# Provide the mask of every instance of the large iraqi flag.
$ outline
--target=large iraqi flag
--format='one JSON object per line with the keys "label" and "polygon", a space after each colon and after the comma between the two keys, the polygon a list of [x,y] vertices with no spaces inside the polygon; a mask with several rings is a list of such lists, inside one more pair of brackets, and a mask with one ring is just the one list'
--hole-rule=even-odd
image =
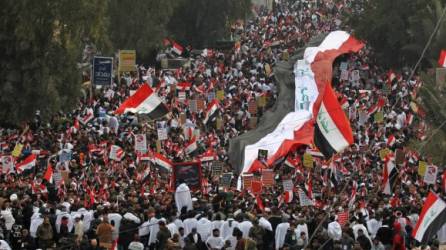
{"label": "large iraqi flag", "polygon": [[115,114],[123,114],[128,112],[142,114],[147,114],[150,118],[154,119],[159,118],[163,116],[169,112],[167,108],[160,98],[147,84],[143,84],[135,93],[122,103],[119,107],[115,112]]}
{"label": "large iraqi flag", "polygon": [[412,233],[412,237],[413,237],[418,241],[424,244],[427,243],[436,234],[446,221],[446,203],[439,197],[434,193],[430,191],[426,199],[417,223]]}
{"label": "large iraqi flag", "polygon": [[318,113],[315,126],[314,139],[315,144],[320,151],[326,158],[330,158],[334,154],[341,152],[346,148],[353,143],[353,135],[349,120],[338,101],[336,96],[331,86],[326,84],[326,89]]}
{"label": "large iraqi flag", "polygon": [[[353,142],[350,125],[347,119],[338,112],[337,107],[342,111],[337,100],[331,100],[333,96],[328,96],[325,105],[323,101],[326,91],[328,95],[332,95],[330,86],[332,77],[332,65],[334,60],[340,55],[347,53],[359,51],[364,45],[363,43],[343,31],[335,31],[328,34],[318,47],[308,47],[306,48],[302,59],[297,61],[294,66],[295,82],[295,91],[294,110],[285,115],[272,132],[266,133],[256,142],[245,146],[243,150],[243,164],[242,173],[251,172],[257,168],[255,163],[257,158],[259,149],[268,150],[268,165],[277,161],[297,145],[302,144],[310,145],[312,143],[307,141],[303,142],[299,140],[304,137],[310,134],[298,130],[302,129],[307,132],[308,123],[316,122],[316,118],[321,108],[326,111],[332,111],[327,113],[323,117],[330,118],[329,129],[334,129],[321,134],[318,138],[326,140],[319,145],[328,151],[324,152],[319,148],[325,156],[331,156],[333,153],[341,151]],[[332,105],[336,105],[336,110],[331,107],[329,109],[326,105]],[[265,127],[269,127],[268,123],[273,121],[264,121]],[[335,139],[343,138],[342,142],[336,143]]]}

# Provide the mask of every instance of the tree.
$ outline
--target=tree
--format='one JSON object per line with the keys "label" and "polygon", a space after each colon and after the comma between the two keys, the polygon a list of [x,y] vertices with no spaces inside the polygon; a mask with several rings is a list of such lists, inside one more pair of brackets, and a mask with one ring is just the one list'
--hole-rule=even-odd
{"label": "tree", "polygon": [[171,34],[177,39],[184,44],[189,44],[196,48],[200,48],[211,45],[217,40],[225,38],[229,32],[229,25],[238,19],[244,19],[249,12],[251,5],[250,0],[214,0],[210,1],[206,0],[190,0],[186,1],[181,1],[180,5],[176,8],[168,27]]}
{"label": "tree", "polygon": [[[425,45],[431,35],[434,31],[436,25],[440,19],[446,6],[446,0],[429,0],[425,6],[415,13],[413,17],[410,18],[410,27],[409,34],[411,42],[403,47],[402,51],[407,54],[417,58],[421,55]],[[437,67],[437,60],[441,50],[446,48],[445,42],[446,40],[446,18],[443,17],[443,21],[440,23],[438,31],[435,34],[429,48],[426,52],[423,63],[425,67]]]}
{"label": "tree", "polygon": [[402,51],[403,46],[410,43],[410,38],[409,34],[410,24],[409,20],[413,14],[420,8],[420,1],[416,0],[376,0],[372,1],[363,1],[363,11],[356,12],[347,17],[348,23],[353,29],[355,35],[359,38],[364,40],[374,48],[378,61],[386,66],[396,66],[410,63],[409,60]]}
{"label": "tree", "polygon": [[80,57],[83,37],[89,37],[98,44],[107,44],[104,34],[104,10],[107,6],[107,0],[82,0],[78,1],[62,0],[58,1],[44,0],[38,1],[25,0],[21,1],[1,1],[0,6],[2,18],[0,28],[0,99],[0,119],[3,123],[16,124],[20,122],[32,119],[36,110],[42,110],[41,114],[45,117],[59,110],[70,110],[75,103],[80,92],[81,74],[76,67]]}
{"label": "tree", "polygon": [[171,17],[175,8],[181,0],[152,0],[148,1],[142,0],[110,0],[108,14],[110,22],[109,29],[109,35],[115,49],[135,49],[137,53],[137,61],[147,61],[154,57],[157,48],[159,48],[163,38],[167,36],[166,25]]}

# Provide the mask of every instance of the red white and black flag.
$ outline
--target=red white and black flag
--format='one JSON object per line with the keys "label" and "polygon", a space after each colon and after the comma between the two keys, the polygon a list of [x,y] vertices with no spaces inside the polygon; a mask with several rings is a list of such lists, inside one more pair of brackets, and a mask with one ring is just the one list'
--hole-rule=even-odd
{"label": "red white and black flag", "polygon": [[412,237],[418,241],[424,244],[428,243],[431,238],[436,234],[446,221],[446,203],[434,193],[430,191],[425,201],[419,217],[419,219],[412,233]]}
{"label": "red white and black flag", "polygon": [[315,125],[314,142],[317,147],[324,156],[328,158],[337,153],[342,151],[353,143],[353,136],[349,121],[341,107],[331,86],[327,85],[317,117],[317,121]]}
{"label": "red white and black flag", "polygon": [[385,164],[383,172],[383,186],[384,188],[383,193],[388,195],[392,194],[392,190],[398,175],[398,171],[395,165],[395,159],[394,155],[391,153],[386,156],[385,160]]}
{"label": "red white and black flag", "polygon": [[123,114],[129,112],[133,113],[146,114],[152,119],[156,119],[161,117],[167,114],[168,110],[167,108],[160,98],[147,84],[143,84],[135,93],[122,103],[119,107],[115,112],[115,114]]}
{"label": "red white and black flag", "polygon": [[208,122],[213,120],[218,114],[218,109],[219,105],[217,100],[215,99],[209,103],[206,110],[205,116],[203,122],[205,124],[209,123]]}

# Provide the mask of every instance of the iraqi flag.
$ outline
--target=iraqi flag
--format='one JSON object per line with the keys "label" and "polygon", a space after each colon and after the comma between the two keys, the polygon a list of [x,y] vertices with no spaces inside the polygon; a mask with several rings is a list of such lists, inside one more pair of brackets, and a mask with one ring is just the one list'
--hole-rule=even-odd
{"label": "iraqi flag", "polygon": [[122,103],[119,107],[115,112],[115,114],[123,114],[128,112],[142,114],[146,114],[152,119],[156,119],[161,117],[168,113],[168,109],[167,108],[160,98],[147,84],[143,84],[135,93]]}
{"label": "iraqi flag", "polygon": [[30,170],[34,168],[36,164],[36,156],[35,154],[31,154],[25,158],[22,162],[16,164],[16,169],[19,174],[27,170]]}
{"label": "iraqi flag", "polygon": [[329,158],[334,154],[341,152],[346,148],[353,143],[353,136],[349,121],[341,107],[331,86],[327,85],[321,105],[316,120],[314,136],[314,143],[320,151],[325,157]]}
{"label": "iraqi flag", "polygon": [[78,116],[77,118],[78,122],[79,122],[84,125],[91,121],[93,118],[94,120],[94,112],[92,108],[87,108],[85,112],[85,115],[83,116]]}
{"label": "iraqi flag", "polygon": [[216,154],[212,148],[209,149],[199,157],[200,162],[207,162],[217,160],[218,158]]}
{"label": "iraqi flag", "polygon": [[446,67],[446,50],[441,50],[440,56],[438,62],[439,66],[442,67]]}
{"label": "iraqi flag", "polygon": [[219,104],[217,99],[214,99],[208,104],[205,115],[203,122],[205,124],[209,123],[208,122],[213,120],[218,114],[218,110]]}
{"label": "iraqi flag", "polygon": [[170,172],[172,170],[173,166],[172,162],[169,159],[162,155],[158,153],[154,153],[154,155],[152,161],[154,164]]}
{"label": "iraqi flag", "polygon": [[174,41],[170,41],[172,42],[172,51],[178,55],[179,55],[179,56],[183,54],[184,50],[184,48],[179,44]]}
{"label": "iraqi flag", "polygon": [[113,160],[120,161],[121,161],[125,154],[125,153],[122,148],[116,145],[112,145],[110,148],[109,158]]}
{"label": "iraqi flag", "polygon": [[434,193],[430,191],[425,201],[415,228],[412,232],[412,237],[418,241],[423,244],[427,244],[432,237],[437,234],[439,230],[444,224],[446,220],[446,203]]}
{"label": "iraqi flag", "polygon": [[43,177],[47,182],[52,183],[53,183],[53,169],[51,164],[49,162],[45,173]]}
{"label": "iraqi flag", "polygon": [[187,144],[185,148],[185,153],[188,154],[188,155],[193,153],[198,147],[196,137],[194,136]]}
{"label": "iraqi flag", "polygon": [[293,201],[294,195],[293,191],[291,190],[287,191],[285,191],[282,195],[282,197],[281,197],[284,203],[289,203]]}
{"label": "iraqi flag", "polygon": [[192,86],[192,84],[188,82],[182,82],[177,84],[176,83],[176,87],[177,91],[190,91],[190,90]]}
{"label": "iraqi flag", "polygon": [[391,153],[386,156],[385,161],[385,165],[383,171],[383,184],[384,190],[383,188],[383,193],[388,195],[392,194],[392,190],[396,180],[398,173],[397,169],[395,165],[395,159],[394,155]]}
{"label": "iraqi flag", "polygon": [[389,147],[391,147],[395,144],[396,140],[395,136],[393,135],[391,135],[387,138],[386,143]]}

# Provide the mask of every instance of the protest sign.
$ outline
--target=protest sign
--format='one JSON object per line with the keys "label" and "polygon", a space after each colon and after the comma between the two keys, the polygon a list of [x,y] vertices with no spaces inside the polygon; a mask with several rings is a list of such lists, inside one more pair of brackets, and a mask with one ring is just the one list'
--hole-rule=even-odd
{"label": "protest sign", "polygon": [[156,142],[156,152],[159,153],[161,152],[161,141],[158,139]]}
{"label": "protest sign", "polygon": [[304,153],[303,158],[303,165],[307,168],[312,168],[313,166],[313,157],[312,155],[308,153]]}
{"label": "protest sign", "polygon": [[174,181],[172,182],[174,186],[172,187],[174,191],[179,185],[183,183],[187,184],[190,189],[194,191],[200,190],[201,188],[201,179],[202,179],[201,175],[202,171],[201,170],[201,166],[200,162],[183,162],[181,163],[175,163],[173,167],[173,179]]}
{"label": "protest sign", "polygon": [[72,157],[72,152],[69,150],[64,149],[59,152],[59,162],[63,163],[64,162],[70,161]]}
{"label": "protest sign", "polygon": [[216,95],[214,91],[210,91],[207,95],[207,99],[209,103],[210,102],[217,97],[216,96]]}
{"label": "protest sign", "polygon": [[384,121],[384,116],[382,111],[377,111],[376,113],[375,111],[374,118],[374,122],[377,123],[383,123]]}
{"label": "protest sign", "polygon": [[348,68],[348,62],[341,62],[340,66],[340,70],[347,70]]}
{"label": "protest sign", "polygon": [[260,149],[258,151],[258,160],[262,162],[266,162],[268,155],[268,150]]}
{"label": "protest sign", "polygon": [[383,160],[384,160],[388,153],[389,155],[390,151],[388,148],[383,148],[385,149],[381,149],[379,152],[379,155],[382,161]]}
{"label": "protest sign", "polygon": [[193,113],[197,113],[197,100],[190,100],[189,103],[189,111]]}
{"label": "protest sign", "polygon": [[110,148],[109,158],[113,160],[119,161],[123,158],[124,154],[124,152],[122,148],[116,145],[112,145]]}
{"label": "protest sign", "polygon": [[341,71],[340,80],[342,80],[347,81],[349,78],[349,72],[347,70],[343,70]]}
{"label": "protest sign", "polygon": [[365,124],[368,119],[368,115],[367,112],[363,111],[360,111],[359,114],[359,120],[358,122],[360,126],[361,124],[361,126]]}
{"label": "protest sign", "polygon": [[111,57],[102,57],[96,56],[93,58],[92,71],[92,84],[97,85],[111,85],[112,83],[113,67],[113,58]]}
{"label": "protest sign", "polygon": [[230,187],[232,179],[232,173],[224,173],[220,179],[220,185],[224,186],[225,187]]}
{"label": "protest sign", "polygon": [[224,100],[224,91],[222,90],[217,90],[216,94],[216,98],[220,101]]}
{"label": "protest sign", "polygon": [[425,171],[424,178],[424,182],[427,184],[435,184],[438,172],[438,167],[434,165],[428,165]]}
{"label": "protest sign", "polygon": [[266,169],[262,170],[262,175],[261,179],[264,186],[269,187],[275,186],[274,185],[274,178],[275,174],[273,170],[271,169]]}
{"label": "protest sign", "polygon": [[251,188],[251,184],[253,179],[253,175],[251,174],[244,174],[243,176],[242,174],[243,184],[244,189],[250,190]]}
{"label": "protest sign", "polygon": [[265,107],[266,105],[267,99],[265,95],[262,95],[257,98],[257,103],[258,107]]}
{"label": "protest sign", "polygon": [[283,186],[283,190],[286,191],[292,191],[293,189],[293,181],[289,179],[287,180],[283,180],[282,184]]}
{"label": "protest sign", "polygon": [[2,173],[5,174],[14,172],[14,170],[13,157],[10,155],[4,155],[2,156],[1,157],[2,169]]}
{"label": "protest sign", "polygon": [[138,151],[144,153],[147,151],[147,144],[146,135],[144,134],[136,134],[135,137],[135,151]]}
{"label": "protest sign", "polygon": [[219,176],[221,175],[223,171],[223,167],[224,163],[220,161],[213,161],[212,164],[211,169],[212,167],[212,176]]}
{"label": "protest sign", "polygon": [[204,110],[205,108],[205,104],[204,100],[200,99],[196,99],[197,110],[200,111]]}
{"label": "protest sign", "polygon": [[128,72],[135,71],[136,69],[136,51],[134,50],[119,50],[119,68],[118,68],[120,72]]}
{"label": "protest sign", "polygon": [[427,163],[424,161],[419,161],[418,170],[418,175],[423,176],[424,176],[427,168]]}
{"label": "protest sign", "polygon": [[255,100],[251,100],[248,104],[248,112],[252,115],[258,114],[257,113],[257,104]]}
{"label": "protest sign", "polygon": [[351,74],[351,77],[352,81],[359,81],[360,79],[360,75],[359,70],[353,70]]}
{"label": "protest sign", "polygon": [[267,62],[264,67],[265,69],[265,74],[268,76],[270,76],[272,72],[272,71],[270,66]]}
{"label": "protest sign", "polygon": [[186,92],[184,91],[179,91],[178,94],[178,99],[181,101],[185,101],[186,99]]}
{"label": "protest sign", "polygon": [[405,153],[404,150],[400,149],[396,149],[395,154],[395,162],[397,165],[404,164],[405,157]]}
{"label": "protest sign", "polygon": [[256,195],[261,193],[262,191],[262,183],[261,181],[253,180],[251,183],[251,192]]}
{"label": "protest sign", "polygon": [[168,136],[167,126],[167,122],[165,121],[159,121],[155,124],[157,124],[157,131],[158,139],[161,140],[167,140]]}
{"label": "protest sign", "polygon": [[21,153],[23,148],[23,144],[19,143],[17,144],[16,144],[11,154],[13,157],[17,157],[20,156]]}

